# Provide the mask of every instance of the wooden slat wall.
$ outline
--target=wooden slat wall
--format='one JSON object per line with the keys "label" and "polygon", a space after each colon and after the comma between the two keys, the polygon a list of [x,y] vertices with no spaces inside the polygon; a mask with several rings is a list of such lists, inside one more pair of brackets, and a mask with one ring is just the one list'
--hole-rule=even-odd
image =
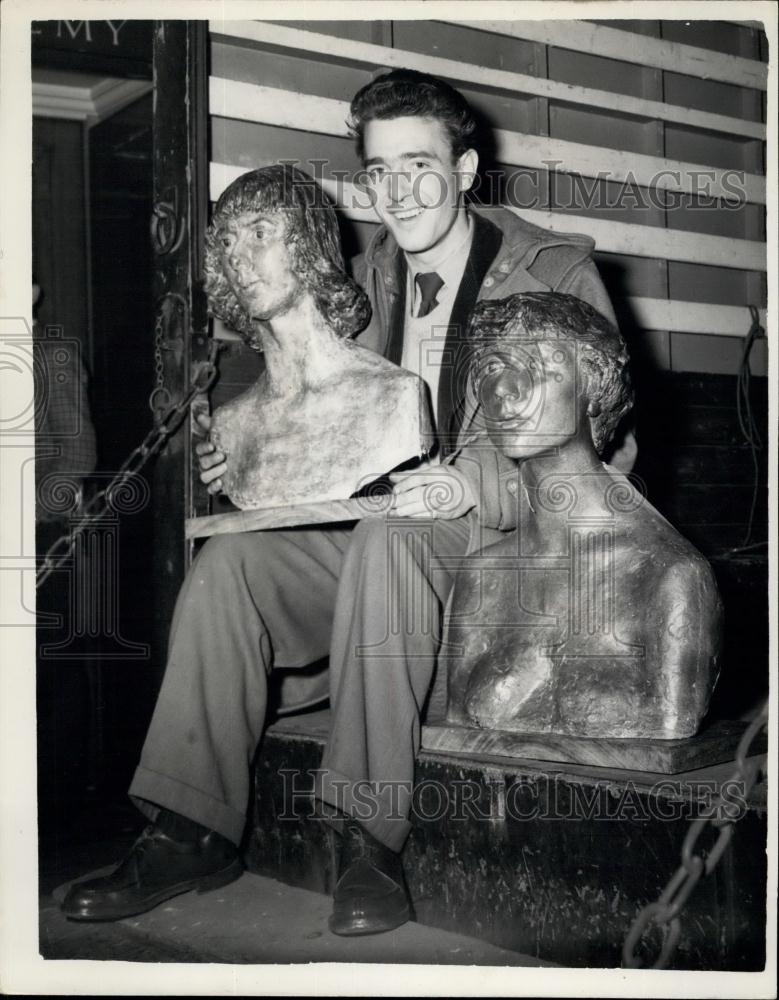
{"label": "wooden slat wall", "polygon": [[[734,379],[750,320],[748,304],[758,305],[765,324],[765,39],[757,26],[713,21],[509,22],[469,24],[427,21],[211,22],[210,109],[211,120],[210,193],[213,201],[233,178],[254,167],[290,158],[320,178],[342,209],[347,254],[363,248],[375,229],[374,215],[348,181],[359,168],[344,122],[349,98],[381,69],[404,66],[436,73],[456,85],[497,132],[492,166],[503,173],[503,200],[532,221],[556,230],[587,233],[597,241],[596,262],[611,294],[634,359],[638,394],[639,463],[635,471],[646,481],[651,501],[708,555],[742,543],[753,494],[752,458],[737,425]],[[222,359],[213,404],[217,406],[255,378],[261,361],[237,342]],[[724,193],[732,171],[743,172],[745,197],[737,206],[704,207],[694,192],[694,170],[713,170],[712,192]],[[767,525],[764,455],[752,539],[764,538]],[[631,177],[644,204],[613,204]],[[752,372],[766,373],[765,341],[752,352]],[[766,426],[762,385],[755,396],[758,419]],[[664,194],[669,207],[647,196]],[[226,509],[224,501],[214,501],[214,512]]]}
{"label": "wooden slat wall", "polygon": [[560,20],[521,22],[483,21],[453,21],[449,23],[468,26],[481,30],[538,42],[576,52],[588,52],[598,56],[624,61],[653,69],[668,70],[703,79],[722,81],[745,87],[765,90],[767,86],[767,67],[750,59],[719,51],[716,47],[710,48],[698,39],[691,45],[648,36],[638,40],[635,30],[614,27],[621,22],[597,22]]}
{"label": "wooden slat wall", "polygon": [[[344,125],[349,97],[383,67],[408,66],[450,78],[495,129],[494,165],[513,181],[504,187],[504,199],[526,217],[551,229],[590,233],[597,241],[597,260],[637,360],[668,370],[735,374],[749,323],[748,303],[765,308],[765,40],[757,26],[712,21],[526,22],[453,22],[425,21],[211,22],[211,195],[213,200],[234,176],[255,166],[290,157],[323,180],[344,209],[347,251],[363,248],[375,225],[371,211],[359,207],[349,183],[332,184],[337,170],[350,177],[359,167]],[[735,172],[743,175],[744,197],[735,208],[719,200],[706,206],[695,192],[695,171],[711,171],[710,193],[715,198],[731,191]],[[765,342],[753,351],[752,371],[766,373]],[[632,182],[633,196],[614,204]]]}

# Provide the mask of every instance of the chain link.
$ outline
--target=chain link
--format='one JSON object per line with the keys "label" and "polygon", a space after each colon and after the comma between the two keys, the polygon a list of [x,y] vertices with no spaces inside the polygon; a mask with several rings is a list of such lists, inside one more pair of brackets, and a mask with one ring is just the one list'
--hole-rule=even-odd
{"label": "chain link", "polygon": [[[647,931],[653,927],[662,928],[664,936],[659,955],[652,966],[653,970],[667,968],[675,952],[681,933],[680,913],[702,876],[712,873],[731,841],[737,816],[730,816],[727,812],[717,815],[725,800],[721,794],[712,802],[712,816],[696,818],[690,825],[681,850],[681,864],[669,881],[657,901],[648,904],[639,913],[633,922],[623,945],[623,967],[633,969],[641,968],[644,963],[636,948]],[[758,733],[767,725],[768,707],[766,702],[758,715],[745,730],[737,748],[735,772],[724,785],[739,783],[745,800],[760,775],[764,763],[758,760],[747,760]],[[703,855],[695,851],[700,837],[707,827],[717,830],[718,834],[713,846]]]}
{"label": "chain link", "polygon": [[218,372],[216,361],[219,348],[218,342],[212,340],[207,361],[198,364],[188,392],[179,402],[169,405],[143,440],[131,453],[106,487],[97,492],[79,511],[79,524],[58,538],[46,552],[36,573],[36,589],[40,587],[52,574],[69,560],[78,538],[86,528],[98,523],[112,508],[112,495],[133,476],[137,475],[150,459],[159,452],[167,440],[178,428],[196,396],[208,392],[216,378]]}
{"label": "chain link", "polygon": [[163,320],[162,313],[158,311],[155,322],[154,351],[155,379],[155,387],[149,397],[149,406],[154,416],[155,423],[160,424],[163,420],[163,413],[171,404],[171,398],[169,390],[164,386],[164,365],[162,353],[163,332]]}

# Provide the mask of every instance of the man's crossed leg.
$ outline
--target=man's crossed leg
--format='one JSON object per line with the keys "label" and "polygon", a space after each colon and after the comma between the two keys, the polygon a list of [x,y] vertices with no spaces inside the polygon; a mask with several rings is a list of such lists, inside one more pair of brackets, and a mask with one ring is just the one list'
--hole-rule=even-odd
{"label": "man's crossed leg", "polygon": [[[302,667],[330,653],[331,730],[315,792],[340,815],[343,844],[331,929],[344,935],[386,930],[409,918],[410,907],[399,855],[408,834],[414,763],[420,740],[420,715],[433,677],[445,602],[452,584],[454,563],[467,551],[469,520],[423,520],[367,518],[354,528],[300,529],[214,537],[202,548],[181,589],[172,624],[166,673],[130,794],[152,823],[112,875],[73,885],[62,906],[71,919],[112,920],[142,912],[183,891],[221,886],[241,874],[238,846],[243,834],[250,788],[249,769],[265,724],[268,672],[275,667]],[[371,809],[355,821],[353,788],[358,785],[362,807],[376,788]]]}

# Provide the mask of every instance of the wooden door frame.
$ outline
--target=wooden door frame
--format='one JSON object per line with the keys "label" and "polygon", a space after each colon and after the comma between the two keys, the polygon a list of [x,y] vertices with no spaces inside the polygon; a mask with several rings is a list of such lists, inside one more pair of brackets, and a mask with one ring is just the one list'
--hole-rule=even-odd
{"label": "wooden door frame", "polygon": [[[204,239],[208,210],[208,21],[155,21],[153,43],[153,74],[155,93],[154,123],[152,245],[154,258],[152,331],[164,387],[175,402],[186,392],[194,368],[208,354],[209,338],[205,297],[201,285]],[[184,539],[184,518],[208,511],[208,495],[194,474],[191,423],[187,418],[156,459],[152,480],[154,553],[154,656],[163,665],[168,632],[177,593],[192,557],[192,544]]]}

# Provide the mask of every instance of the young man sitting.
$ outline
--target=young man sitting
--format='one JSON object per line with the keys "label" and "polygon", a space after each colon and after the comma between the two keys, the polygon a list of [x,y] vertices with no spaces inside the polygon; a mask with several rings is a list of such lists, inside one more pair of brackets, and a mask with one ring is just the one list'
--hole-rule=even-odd
{"label": "young man sitting", "polygon": [[[301,667],[329,654],[331,730],[314,791],[329,807],[343,839],[331,930],[344,935],[375,933],[400,925],[412,915],[399,855],[409,832],[414,762],[420,739],[421,713],[434,679],[444,609],[457,560],[515,528],[514,465],[477,432],[464,395],[468,360],[464,334],[475,302],[527,291],[557,290],[585,299],[611,321],[614,314],[590,256],[594,243],[585,237],[553,234],[526,223],[510,210],[468,208],[465,197],[477,177],[478,157],[471,144],[476,122],[464,98],[444,81],[402,69],[377,78],[353,98],[350,121],[381,225],[364,256],[355,261],[354,276],[369,296],[373,316],[356,340],[420,375],[428,384],[438,430],[438,459],[393,476],[394,502],[388,518],[367,518],[352,528],[317,528],[215,536],[202,548],[182,588],[172,625],[166,676],[130,793],[153,822],[113,875],[72,886],[62,908],[73,919],[108,920],[140,913],[183,891],[224,883],[239,873],[238,851],[249,793],[249,768],[264,727],[268,670]],[[203,480],[213,493],[221,489],[227,463],[211,443],[198,445]],[[225,252],[225,274],[241,271]]]}

